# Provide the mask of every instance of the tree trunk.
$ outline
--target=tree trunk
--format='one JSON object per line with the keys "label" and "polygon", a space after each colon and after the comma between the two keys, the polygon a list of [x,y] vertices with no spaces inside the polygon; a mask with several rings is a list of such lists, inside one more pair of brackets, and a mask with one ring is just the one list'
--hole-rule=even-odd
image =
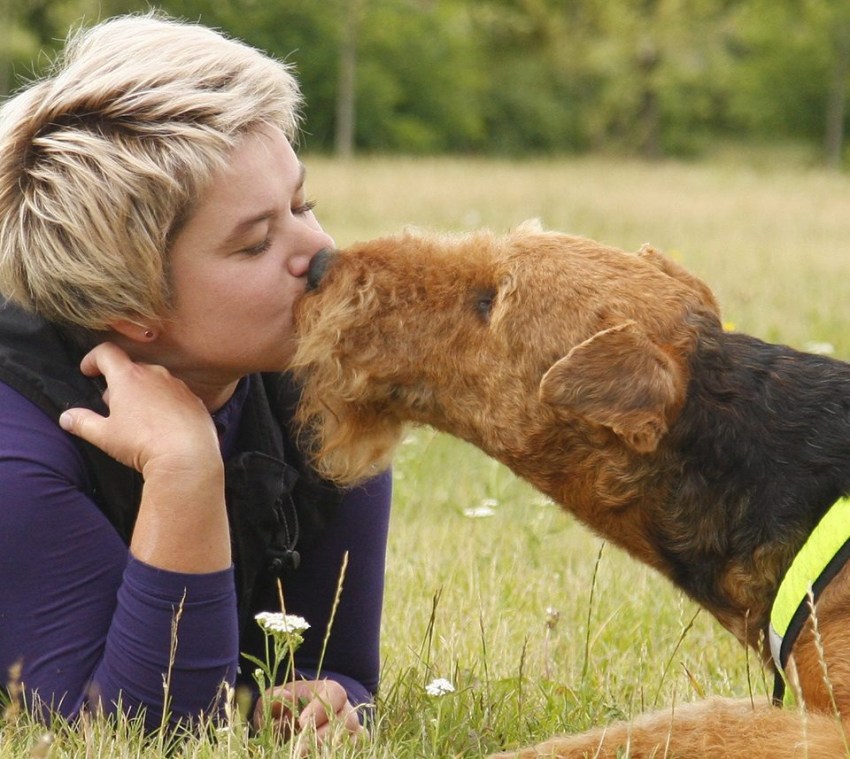
{"label": "tree trunk", "polygon": [[649,159],[658,159],[662,155],[661,132],[661,112],[655,77],[655,73],[661,61],[660,51],[651,38],[647,38],[643,42],[638,52],[636,63],[641,84],[640,102],[637,114],[638,150],[640,155]]}
{"label": "tree trunk", "polygon": [[0,100],[9,95],[12,87],[11,37],[12,31],[12,18],[10,0],[0,0],[0,45]]}
{"label": "tree trunk", "polygon": [[345,0],[345,9],[339,55],[338,87],[336,111],[335,148],[337,155],[346,158],[353,156],[355,144],[356,88],[357,48],[359,25],[359,12],[360,0]]}
{"label": "tree trunk", "polygon": [[850,87],[850,15],[840,20],[835,32],[835,55],[832,80],[828,95],[826,111],[825,152],[827,165],[836,169],[841,167],[843,155],[844,133],[844,126],[847,114],[847,94]]}

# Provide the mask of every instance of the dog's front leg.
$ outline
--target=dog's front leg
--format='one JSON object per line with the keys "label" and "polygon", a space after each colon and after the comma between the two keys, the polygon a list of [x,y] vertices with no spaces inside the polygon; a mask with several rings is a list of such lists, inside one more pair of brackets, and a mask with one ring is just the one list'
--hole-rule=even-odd
{"label": "dog's front leg", "polygon": [[630,722],[622,722],[584,733],[556,738],[526,749],[494,755],[491,759],[665,759],[823,759],[835,759],[850,755],[842,724],[834,716],[821,714],[802,714],[789,709],[783,710],[764,703],[753,705],[748,699],[711,699],[675,708],[673,712],[659,712],[643,715]]}

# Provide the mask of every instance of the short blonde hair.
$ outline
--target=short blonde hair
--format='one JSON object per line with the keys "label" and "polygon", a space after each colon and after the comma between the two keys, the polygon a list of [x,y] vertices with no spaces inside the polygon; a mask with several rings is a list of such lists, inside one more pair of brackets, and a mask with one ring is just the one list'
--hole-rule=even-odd
{"label": "short blonde hair", "polygon": [[151,14],[117,17],[72,35],[48,76],[23,89],[0,109],[0,293],[52,321],[101,332],[119,318],[154,318],[166,312],[169,304],[167,253],[170,242],[208,184],[212,173],[223,166],[241,136],[263,125],[277,125],[292,142],[298,133],[301,99],[298,85],[287,65],[208,28]]}

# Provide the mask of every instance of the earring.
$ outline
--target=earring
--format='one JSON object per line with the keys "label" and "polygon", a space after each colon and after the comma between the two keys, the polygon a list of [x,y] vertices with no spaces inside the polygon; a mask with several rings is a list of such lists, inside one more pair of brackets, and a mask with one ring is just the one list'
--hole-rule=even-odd
{"label": "earring", "polygon": [[145,329],[143,334],[146,339],[151,340],[154,338],[156,333],[152,329],[148,328],[146,329]]}

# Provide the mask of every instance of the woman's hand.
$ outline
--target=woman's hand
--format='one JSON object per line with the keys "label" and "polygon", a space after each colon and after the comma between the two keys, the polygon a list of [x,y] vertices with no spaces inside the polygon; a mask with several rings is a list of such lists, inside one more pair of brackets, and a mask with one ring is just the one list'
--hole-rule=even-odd
{"label": "woman's hand", "polygon": [[130,545],[131,551],[136,558],[155,567],[176,572],[203,573],[228,569],[231,563],[229,530],[224,497],[224,467],[214,424],[204,404],[187,386],[163,367],[134,362],[119,346],[105,342],[88,353],[81,362],[81,371],[89,377],[102,376],[108,385],[103,397],[110,415],[104,416],[85,408],[71,408],[60,416],[61,428],[90,442],[123,464],[140,472],[144,480],[141,503]]}
{"label": "woman's hand", "polygon": [[271,719],[286,738],[308,729],[313,729],[320,744],[336,729],[342,726],[351,736],[362,736],[365,731],[359,720],[356,710],[348,700],[346,691],[339,683],[328,679],[309,681],[295,681],[270,689],[258,702],[254,710],[253,723],[256,729],[262,728],[265,715],[264,699],[269,701],[268,710]]}
{"label": "woman's hand", "polygon": [[122,463],[144,474],[149,467],[178,468],[182,466],[191,469],[218,458],[218,443],[211,417],[199,398],[181,381],[160,366],[133,362],[116,344],[102,343],[88,353],[81,362],[81,372],[90,377],[102,376],[108,385],[103,398],[109,409],[109,417],[84,408],[72,408],[61,414],[60,424],[64,429],[85,439]]}

